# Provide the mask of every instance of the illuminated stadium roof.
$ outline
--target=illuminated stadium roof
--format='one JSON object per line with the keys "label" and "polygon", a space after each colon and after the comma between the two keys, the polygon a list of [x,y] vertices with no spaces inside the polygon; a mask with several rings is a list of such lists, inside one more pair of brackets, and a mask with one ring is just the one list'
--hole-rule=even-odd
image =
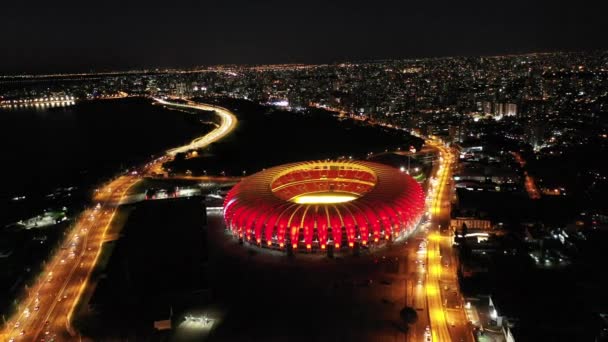
{"label": "illuminated stadium roof", "polygon": [[424,194],[420,185],[408,175],[388,166],[364,161],[313,161],[282,165],[265,170],[245,178],[228,193],[224,205],[224,215],[228,228],[237,236],[245,241],[265,247],[304,249],[310,251],[324,250],[329,246],[340,248],[359,244],[365,246],[409,234],[416,226],[424,211]]}

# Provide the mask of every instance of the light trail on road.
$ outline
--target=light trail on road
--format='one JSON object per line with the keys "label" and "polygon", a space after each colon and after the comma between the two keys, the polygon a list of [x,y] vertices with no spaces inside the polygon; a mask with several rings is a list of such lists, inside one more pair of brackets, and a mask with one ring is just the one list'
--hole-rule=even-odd
{"label": "light trail on road", "polygon": [[[540,199],[541,195],[535,183],[534,179],[529,175],[527,170],[524,170],[524,174],[525,180],[524,182],[525,188],[530,198],[534,200]],[[520,153],[516,152],[511,152],[515,159],[520,165],[521,168],[525,168],[526,162],[523,158]]]}
{"label": "light trail on road", "polygon": [[[430,231],[427,237],[427,271],[425,288],[431,332],[431,339],[435,342],[440,342],[456,340],[457,330],[465,333],[458,335],[465,340],[471,340],[468,330],[467,323],[464,315],[453,314],[449,315],[447,311],[447,300],[442,294],[442,285],[447,279],[457,284],[456,267],[453,262],[443,267],[441,249],[443,243],[446,250],[451,251],[448,237],[441,235],[440,222],[450,222],[450,208],[449,201],[446,205],[446,198],[451,192],[449,185],[455,157],[451,150],[438,141],[428,140],[427,144],[439,151],[439,165],[434,179],[429,183],[428,198],[428,212],[437,228]],[[452,285],[456,290],[458,285]],[[455,329],[450,330],[450,325]],[[461,308],[455,311],[462,311]]]}
{"label": "light trail on road", "polygon": [[[125,198],[129,189],[141,180],[140,176],[135,174],[125,174],[100,187],[92,199],[97,205],[82,212],[74,225],[68,230],[59,250],[50,257],[34,284],[29,290],[15,314],[7,320],[3,330],[0,334],[0,341],[34,341],[42,338],[46,340],[61,341],[73,340],[77,334],[72,322],[78,304],[90,287],[90,276],[98,261],[106,234],[113,221],[116,211]],[[143,167],[143,175],[162,170],[162,165],[177,153],[204,147],[226,136],[236,127],[237,119],[229,110],[211,105],[199,104],[189,101],[187,105],[168,102],[164,100],[154,99],[164,105],[214,111],[222,118],[222,124],[216,129],[186,145],[167,151],[167,156],[154,160]]]}
{"label": "light trail on road", "polygon": [[[52,339],[56,341],[69,339],[68,315],[73,309],[80,298],[82,287],[95,265],[96,258],[101,248],[104,234],[111,221],[110,213],[115,211],[122,197],[129,187],[138,182],[139,178],[131,176],[122,176],[100,188],[94,199],[99,205],[83,211],[78,219],[66,236],[59,249],[43,269],[35,284],[31,288],[19,311],[7,324],[7,330],[4,334],[8,340],[13,339],[25,341],[37,340],[41,335],[47,339]],[[35,306],[39,308],[33,314]]]}
{"label": "light trail on road", "polygon": [[182,108],[187,108],[208,111],[214,111],[221,119],[221,125],[204,136],[193,140],[193,141],[186,145],[171,149],[167,151],[168,155],[174,156],[178,153],[184,153],[188,151],[203,148],[214,142],[215,142],[232,132],[238,122],[236,117],[233,113],[226,109],[218,106],[205,104],[198,104],[188,100],[188,104],[174,103],[155,98],[155,101],[162,104]]}

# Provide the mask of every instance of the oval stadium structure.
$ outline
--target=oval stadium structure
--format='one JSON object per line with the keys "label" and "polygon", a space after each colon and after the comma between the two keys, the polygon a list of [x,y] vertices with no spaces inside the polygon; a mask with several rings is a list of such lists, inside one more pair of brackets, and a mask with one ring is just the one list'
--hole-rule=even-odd
{"label": "oval stadium structure", "polygon": [[424,212],[425,196],[422,187],[410,176],[394,168],[380,164],[362,161],[309,161],[282,165],[264,170],[244,179],[233,187],[227,195],[224,204],[224,216],[228,229],[241,240],[264,247],[283,249],[297,249],[309,252],[322,251],[330,247],[337,249],[359,246],[368,246],[407,236],[414,230]]}

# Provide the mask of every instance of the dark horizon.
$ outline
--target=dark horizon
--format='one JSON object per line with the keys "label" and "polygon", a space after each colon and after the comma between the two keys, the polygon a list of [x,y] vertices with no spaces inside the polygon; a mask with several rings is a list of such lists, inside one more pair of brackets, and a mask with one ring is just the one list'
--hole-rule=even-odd
{"label": "dark horizon", "polygon": [[407,4],[380,0],[374,3],[340,1],[328,4],[316,0],[286,4],[272,0],[255,3],[239,0],[226,4],[206,4],[188,2],[177,5],[154,1],[123,4],[103,3],[87,4],[69,0],[51,3],[34,1],[27,4],[9,3],[0,16],[0,28],[5,34],[3,38],[3,53],[0,57],[0,74],[39,74],[158,68],[185,68],[195,66],[226,64],[281,64],[290,63],[319,64],[350,61],[465,56],[488,56],[540,52],[601,50],[606,48],[603,34],[608,28],[598,4],[581,4],[576,8],[540,3],[511,2],[506,6],[475,1],[464,4],[444,2]]}
{"label": "dark horizon", "polygon": [[606,49],[566,50],[527,51],[517,52],[510,52],[502,54],[439,55],[435,56],[415,56],[388,58],[362,59],[350,59],[321,62],[300,62],[296,61],[288,62],[262,63],[223,63],[188,65],[176,65],[138,66],[118,68],[97,69],[93,68],[86,70],[59,71],[44,73],[44,72],[0,74],[0,77],[15,77],[26,76],[39,77],[81,74],[85,75],[90,74],[117,74],[133,72],[149,72],[169,70],[184,70],[198,68],[210,68],[224,66],[253,67],[260,66],[285,65],[333,65],[343,63],[373,63],[385,61],[401,61],[451,58],[492,58],[548,54],[569,53],[608,53],[608,48]]}

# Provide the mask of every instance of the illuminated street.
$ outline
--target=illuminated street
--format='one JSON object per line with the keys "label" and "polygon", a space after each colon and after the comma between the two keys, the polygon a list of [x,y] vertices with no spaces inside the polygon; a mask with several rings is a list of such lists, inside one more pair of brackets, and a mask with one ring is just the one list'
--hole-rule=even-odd
{"label": "illuminated street", "polygon": [[[41,339],[59,341],[69,340],[79,335],[71,324],[80,299],[89,288],[88,280],[98,260],[106,232],[110,226],[117,208],[126,197],[128,190],[142,179],[135,173],[121,176],[99,187],[96,191],[93,199],[94,207],[84,210],[66,236],[62,246],[46,265],[34,285],[27,290],[27,298],[22,300],[17,313],[7,321],[7,329],[0,336],[4,340],[32,341]],[[226,110],[221,109],[222,125],[188,145],[166,152],[170,155],[193,148],[202,148],[220,139],[230,133],[237,124],[236,116]],[[144,166],[143,175],[162,169],[162,163],[169,158],[162,157]],[[217,110],[215,106],[200,105],[192,103],[178,106],[207,110]],[[166,105],[175,105],[162,100],[158,100]]]}
{"label": "illuminated street", "polygon": [[608,71],[608,22],[600,1],[561,7],[538,2],[376,1],[285,1],[122,1],[118,7],[103,1],[5,1],[0,16],[3,52],[0,56],[0,144],[3,148],[0,199],[0,342],[114,341],[209,342],[217,341],[422,342],[608,341],[608,272],[601,272],[608,261]]}
{"label": "illuminated street", "polygon": [[[538,199],[541,197],[540,192],[537,187],[533,177],[529,175],[527,170],[525,170],[524,173],[525,178],[524,183],[525,188],[528,194],[531,199]],[[523,158],[520,153],[512,152],[515,159],[519,164],[521,168],[525,168],[526,162]]]}
{"label": "illuminated street", "polygon": [[426,256],[427,265],[425,292],[427,297],[431,331],[433,341],[467,341],[472,339],[461,303],[461,295],[458,288],[457,269],[456,259],[452,256],[451,233],[440,229],[449,225],[450,215],[451,175],[454,164],[454,155],[450,149],[435,141],[429,139],[426,143],[439,151],[439,163],[435,177],[430,181],[428,205],[432,226],[427,239]]}
{"label": "illuminated street", "polygon": [[213,111],[219,115],[221,119],[221,126],[203,136],[194,140],[189,144],[172,149],[166,152],[169,155],[174,156],[175,154],[203,148],[210,144],[219,140],[230,133],[237,126],[237,120],[236,116],[226,109],[218,106],[204,104],[200,104],[190,101],[187,102],[187,104],[171,103],[161,99],[154,99],[159,103],[166,105],[169,105],[180,108],[185,108],[198,109],[206,111]]}
{"label": "illuminated street", "polygon": [[63,246],[52,258],[38,278],[37,284],[28,291],[29,296],[24,300],[17,315],[9,320],[11,329],[3,333],[9,340],[13,338],[25,341],[36,340],[40,338],[60,340],[65,340],[76,333],[69,323],[76,304],[86,286],[86,280],[94,267],[107,229],[111,222],[116,209],[128,189],[140,180],[137,176],[123,176],[100,187],[93,200],[98,204],[91,208],[83,211],[64,241]]}

